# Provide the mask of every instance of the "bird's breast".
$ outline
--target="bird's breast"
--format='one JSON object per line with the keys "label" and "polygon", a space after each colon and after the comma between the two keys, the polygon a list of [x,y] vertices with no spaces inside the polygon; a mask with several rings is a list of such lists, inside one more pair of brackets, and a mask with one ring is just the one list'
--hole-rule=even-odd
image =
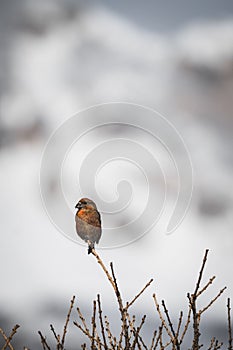
{"label": "bird's breast", "polygon": [[93,210],[88,210],[84,208],[85,209],[81,209],[77,212],[76,217],[77,217],[83,221],[84,221],[90,225],[96,226],[97,227],[101,227],[100,216],[98,212],[99,211]]}

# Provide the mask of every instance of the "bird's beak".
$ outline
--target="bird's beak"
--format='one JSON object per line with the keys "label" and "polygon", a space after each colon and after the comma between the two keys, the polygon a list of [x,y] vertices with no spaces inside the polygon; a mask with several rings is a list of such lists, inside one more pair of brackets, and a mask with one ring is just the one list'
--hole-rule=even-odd
{"label": "bird's beak", "polygon": [[79,203],[77,203],[75,207],[75,208],[79,208],[77,209],[81,208],[81,204]]}

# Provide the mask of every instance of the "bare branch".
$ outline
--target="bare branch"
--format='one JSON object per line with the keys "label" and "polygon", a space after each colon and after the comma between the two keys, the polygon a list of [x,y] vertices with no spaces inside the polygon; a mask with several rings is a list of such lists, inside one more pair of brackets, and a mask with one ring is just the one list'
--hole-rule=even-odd
{"label": "bare branch", "polygon": [[124,309],[123,303],[120,292],[118,286],[115,274],[113,267],[113,263],[111,261],[110,265],[114,283],[115,285],[115,291],[117,298],[119,306],[119,311],[120,309],[122,323],[125,340],[125,350],[128,350],[130,346],[129,341],[128,329],[127,318],[127,311],[125,307]]}
{"label": "bare branch", "polygon": [[180,344],[182,343],[185,335],[188,329],[189,323],[190,325],[191,313],[191,306],[189,303],[189,308],[188,313],[187,320],[185,324],[183,332],[180,338]]}
{"label": "bare branch", "polygon": [[211,350],[213,348],[215,341],[215,337],[213,337],[210,342],[210,345],[208,349],[206,350]]}
{"label": "bare branch", "polygon": [[202,277],[204,269],[206,263],[209,250],[210,249],[206,249],[202,264],[199,274],[198,280],[196,286],[195,290],[193,294],[196,295],[197,295],[200,285],[200,284]]}
{"label": "bare branch", "polygon": [[[190,294],[187,295],[188,297],[191,308],[191,310],[193,314],[193,333],[194,331],[193,339],[192,350],[199,350],[201,346],[199,345],[200,331],[199,332],[200,317],[201,313],[197,311],[197,307],[196,303],[200,286],[201,281],[202,279],[204,268],[206,263],[209,250],[207,249],[204,256],[199,274],[198,281],[197,279],[196,287],[193,294],[190,297]],[[204,291],[206,286],[200,291],[202,292]],[[208,285],[209,281],[207,284]]]}
{"label": "bare branch", "polygon": [[71,312],[73,308],[75,300],[75,296],[73,296],[70,302],[70,307],[68,311],[67,318],[66,316],[66,321],[64,327],[61,343],[62,349],[64,348],[65,339],[67,331],[68,324],[70,319]]}
{"label": "bare branch", "polygon": [[220,343],[218,343],[218,340],[216,340],[214,346],[214,350],[217,350],[221,348],[223,344],[222,342]]}
{"label": "bare branch", "polygon": [[5,344],[2,349],[3,350],[5,350],[11,341],[13,337],[17,331],[17,329],[20,327],[17,323],[13,328],[11,333],[8,338]]}
{"label": "bare branch", "polygon": [[116,294],[117,290],[116,292],[116,287],[114,281],[104,264],[95,250],[96,249],[92,249],[92,252],[91,253],[96,257],[97,261],[100,265],[105,273],[115,292]]}
{"label": "bare branch", "polygon": [[115,349],[115,345],[114,338],[110,329],[110,325],[108,320],[107,317],[108,316],[105,316],[105,320],[106,330],[108,335],[109,343],[110,344],[112,349],[114,350]]}
{"label": "bare branch", "polygon": [[81,312],[80,308],[78,306],[77,309],[78,313],[80,320],[81,320],[83,325],[86,332],[87,333],[89,334],[90,340],[91,338],[91,337],[88,327],[87,327],[85,319]]}
{"label": "bare branch", "polygon": [[9,340],[9,339],[5,333],[2,329],[1,327],[0,329],[0,333],[1,333],[3,337],[7,344],[8,341],[7,347],[8,346],[11,350],[15,350],[14,349]]}
{"label": "bare branch", "polygon": [[228,298],[227,301],[227,306],[228,322],[228,350],[232,350],[232,335],[231,318],[231,313],[230,298]]}
{"label": "bare branch", "polygon": [[141,329],[145,321],[146,317],[146,315],[144,315],[139,326],[138,328],[137,326],[137,329],[135,333],[135,337],[131,347],[131,349],[135,349],[136,344],[138,344],[139,349],[141,349],[141,347],[138,341],[138,336]]}
{"label": "bare branch", "polygon": [[41,343],[43,347],[44,350],[47,350],[45,349],[50,350],[51,350],[47,342],[45,337],[44,337],[40,331],[38,331],[39,334],[41,339]]}
{"label": "bare branch", "polygon": [[157,334],[157,330],[155,329],[153,333],[151,344],[149,350],[153,350],[154,345],[156,336]]}
{"label": "bare branch", "polygon": [[226,289],[228,287],[224,287],[224,288],[220,290],[218,294],[217,294],[215,298],[212,299],[208,305],[198,312],[199,318],[200,316],[200,315],[208,309],[221,295]]}
{"label": "bare branch", "polygon": [[117,282],[113,268],[113,264],[111,262],[110,265],[112,273],[112,277],[105,266],[103,262],[95,250],[96,249],[92,249],[92,253],[96,258],[98,263],[99,263],[106,275],[113,288],[118,301],[119,309],[121,316],[123,327],[125,342],[125,350],[128,350],[130,346],[129,342],[128,329],[127,319],[126,312],[125,308],[124,308],[120,292],[118,287]]}
{"label": "bare branch", "polygon": [[201,295],[213,282],[216,277],[217,276],[212,276],[214,277],[211,277],[206,285],[197,293],[197,297]]}
{"label": "bare branch", "polygon": [[153,349],[154,350],[157,348],[159,342],[162,335],[163,327],[163,322],[159,328],[159,330],[157,338],[154,346]]}
{"label": "bare branch", "polygon": [[146,289],[147,288],[148,288],[153,281],[153,279],[151,279],[144,287],[134,298],[131,302],[127,303],[127,304],[126,308],[128,309],[140,296]]}
{"label": "bare branch", "polygon": [[93,309],[92,324],[92,336],[91,349],[94,350],[95,350],[95,344],[94,346],[95,341],[96,325],[96,302],[94,299],[93,304]]}
{"label": "bare branch", "polygon": [[154,299],[157,311],[159,315],[159,316],[164,328],[165,328],[167,333],[172,340],[173,338],[173,336],[168,327],[165,320],[164,319],[160,310],[160,309],[156,296],[155,292],[153,295],[153,299]]}
{"label": "bare branch", "polygon": [[164,300],[162,300],[162,305],[164,309],[164,312],[167,318],[170,329],[173,336],[175,338],[176,335],[174,330],[173,325],[170,318],[169,313],[166,307]]}
{"label": "bare branch", "polygon": [[99,317],[100,322],[102,337],[103,337],[104,345],[105,350],[108,350],[108,348],[106,340],[104,327],[102,313],[101,303],[100,299],[100,295],[98,293],[97,298],[98,307]]}
{"label": "bare branch", "polygon": [[60,339],[59,335],[57,335],[54,328],[52,324],[50,324],[50,328],[57,342],[57,347],[59,350],[60,343]]}
{"label": "bare branch", "polygon": [[180,315],[178,323],[177,330],[175,336],[177,339],[178,339],[181,326],[183,317],[183,313],[184,312],[180,311]]}

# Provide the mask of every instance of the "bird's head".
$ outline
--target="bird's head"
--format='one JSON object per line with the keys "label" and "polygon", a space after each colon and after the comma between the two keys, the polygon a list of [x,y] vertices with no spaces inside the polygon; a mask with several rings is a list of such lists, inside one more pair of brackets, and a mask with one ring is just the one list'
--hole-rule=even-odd
{"label": "bird's head", "polygon": [[75,208],[77,208],[79,210],[83,208],[88,209],[93,209],[97,210],[96,204],[91,200],[87,198],[82,198],[82,200],[81,198],[77,204],[76,204]]}

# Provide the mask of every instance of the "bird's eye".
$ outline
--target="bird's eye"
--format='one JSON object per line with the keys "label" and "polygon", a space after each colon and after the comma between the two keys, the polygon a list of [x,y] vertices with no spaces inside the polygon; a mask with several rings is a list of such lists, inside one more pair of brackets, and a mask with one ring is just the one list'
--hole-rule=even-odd
{"label": "bird's eye", "polygon": [[82,204],[86,205],[88,203],[85,201],[83,201]]}

